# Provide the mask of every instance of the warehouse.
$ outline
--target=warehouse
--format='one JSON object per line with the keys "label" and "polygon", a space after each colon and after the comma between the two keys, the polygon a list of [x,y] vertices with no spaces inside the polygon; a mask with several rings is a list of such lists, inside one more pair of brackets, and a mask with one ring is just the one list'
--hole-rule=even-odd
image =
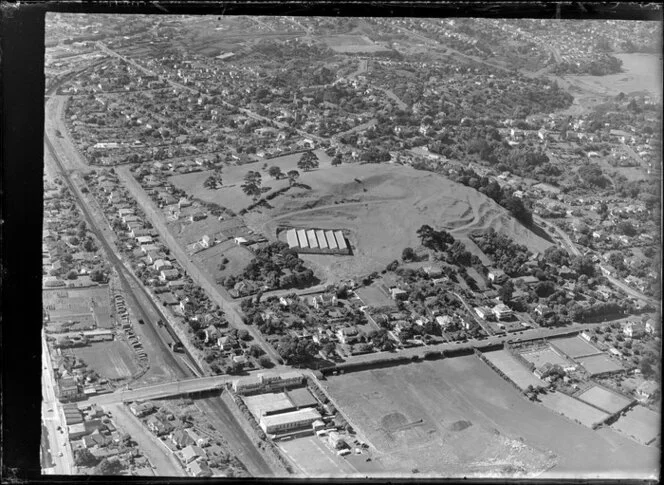
{"label": "warehouse", "polygon": [[301,229],[297,231],[298,240],[299,242],[300,248],[308,248],[308,240],[306,236],[305,231],[304,229]]}
{"label": "warehouse", "polygon": [[286,238],[289,248],[304,254],[325,254],[350,255],[350,248],[343,231],[339,229],[327,229],[311,228],[305,229],[291,228],[286,230]]}
{"label": "warehouse", "polygon": [[329,249],[325,236],[324,231],[322,230],[317,230],[315,231],[318,244],[320,249],[324,251],[328,251]]}
{"label": "warehouse", "polygon": [[291,412],[278,414],[267,416],[262,416],[260,420],[260,425],[264,432],[270,434],[274,434],[292,431],[310,426],[315,421],[321,419],[321,415],[316,409],[308,408],[304,408],[299,410]]}
{"label": "warehouse", "polygon": [[259,420],[263,416],[288,412],[296,410],[296,407],[286,394],[283,391],[278,393],[272,393],[258,394],[245,397],[244,400],[251,413]]}
{"label": "warehouse", "polygon": [[295,229],[291,229],[287,231],[287,241],[290,249],[297,248],[299,247],[299,244],[297,234]]}
{"label": "warehouse", "polygon": [[339,248],[338,247],[333,231],[325,231],[325,234],[328,246],[331,250],[335,251]]}
{"label": "warehouse", "polygon": [[307,230],[306,233],[308,241],[309,247],[312,249],[318,249],[319,246],[316,238],[315,231],[313,230]]}

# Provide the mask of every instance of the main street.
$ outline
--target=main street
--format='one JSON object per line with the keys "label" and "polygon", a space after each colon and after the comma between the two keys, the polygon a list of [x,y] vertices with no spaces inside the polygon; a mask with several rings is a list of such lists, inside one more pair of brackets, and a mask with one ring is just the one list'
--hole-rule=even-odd
{"label": "main street", "polygon": [[41,340],[42,352],[42,421],[46,429],[49,451],[54,466],[43,470],[45,474],[69,475],[75,472],[73,452],[69,444],[67,427],[63,408],[56,396],[54,385],[55,381],[54,372],[49,354],[44,331],[42,330]]}

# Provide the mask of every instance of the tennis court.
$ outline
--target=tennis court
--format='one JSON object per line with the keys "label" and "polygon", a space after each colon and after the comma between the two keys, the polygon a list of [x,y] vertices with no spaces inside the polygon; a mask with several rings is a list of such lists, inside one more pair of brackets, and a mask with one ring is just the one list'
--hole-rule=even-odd
{"label": "tennis court", "polygon": [[529,385],[536,386],[546,386],[549,384],[539,379],[532,373],[506,350],[498,350],[489,352],[483,353],[484,357],[507,376],[521,389],[526,389]]}
{"label": "tennis court", "polygon": [[553,339],[549,342],[570,358],[574,359],[578,357],[601,353],[601,351],[578,336]]}
{"label": "tennis court", "polygon": [[630,403],[631,399],[611,391],[599,386],[594,386],[576,396],[583,401],[598,407],[611,414],[618,412]]}
{"label": "tennis court", "polygon": [[578,361],[587,371],[591,376],[622,371],[625,369],[616,361],[610,358],[607,354],[601,353],[603,354],[594,355],[578,359]]}

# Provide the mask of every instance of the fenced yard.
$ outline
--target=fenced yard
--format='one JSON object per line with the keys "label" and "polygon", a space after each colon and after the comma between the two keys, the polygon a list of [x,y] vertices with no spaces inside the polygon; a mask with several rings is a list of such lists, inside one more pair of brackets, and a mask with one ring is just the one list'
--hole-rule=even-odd
{"label": "fenced yard", "polygon": [[661,433],[660,423],[661,421],[661,415],[639,405],[628,411],[625,416],[621,416],[616,422],[611,425],[612,428],[634,439],[638,442],[644,444],[648,444],[657,438]]}
{"label": "fenced yard", "polygon": [[545,386],[548,384],[538,378],[526,368],[506,350],[495,351],[483,353],[484,357],[488,360],[508,377],[521,389],[526,389],[529,385],[536,386]]}
{"label": "fenced yard", "polygon": [[618,412],[630,403],[631,399],[614,392],[610,391],[599,386],[594,386],[575,396],[584,401],[598,407],[611,414]]}

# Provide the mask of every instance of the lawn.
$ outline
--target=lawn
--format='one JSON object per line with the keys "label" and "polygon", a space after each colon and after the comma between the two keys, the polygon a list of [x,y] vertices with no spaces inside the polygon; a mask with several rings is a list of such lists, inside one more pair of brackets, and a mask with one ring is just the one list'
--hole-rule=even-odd
{"label": "lawn", "polygon": [[626,397],[598,386],[594,386],[576,396],[583,401],[596,406],[611,414],[613,414],[619,411],[629,404],[632,400]]}
{"label": "lawn", "polygon": [[531,372],[526,368],[506,350],[499,350],[497,351],[487,352],[483,354],[488,360],[506,375],[522,389],[526,389],[529,385],[536,386],[548,386],[548,383],[539,379]]}
{"label": "lawn", "polygon": [[72,349],[73,354],[78,358],[83,360],[89,368],[95,371],[104,378],[111,379],[121,379],[130,377],[139,369],[134,361],[132,352],[125,343],[117,340],[109,342],[103,342],[95,343],[89,346]]}
{"label": "lawn", "polygon": [[550,348],[546,348],[546,349],[527,352],[521,354],[526,360],[534,364],[536,368],[541,368],[544,364],[549,363],[562,366],[564,368],[571,364]]}
{"label": "lawn", "polygon": [[339,478],[350,475],[358,475],[357,470],[344,458],[337,455],[324,444],[321,439],[315,436],[297,438],[286,441],[279,441],[278,445],[282,452],[289,458],[302,473],[305,477],[324,478],[332,477]]}
{"label": "lawn", "polygon": [[[233,240],[228,240],[210,248],[206,249],[194,255],[192,259],[197,265],[200,268],[212,275],[215,279],[224,278],[231,275],[239,275],[254,257],[253,253],[245,247],[235,244]],[[219,269],[221,263],[224,258],[228,259],[223,270]]]}
{"label": "lawn", "polygon": [[610,413],[603,412],[588,405],[565,394],[558,392],[554,392],[538,396],[543,404],[550,409],[574,421],[576,421],[590,428],[594,424],[606,419]]}
{"label": "lawn", "polygon": [[376,307],[388,306],[392,307],[396,307],[396,302],[379,288],[373,285],[369,286],[356,289],[356,293],[365,305]]}
{"label": "lawn", "polygon": [[566,355],[573,359],[578,357],[601,353],[601,351],[578,336],[571,337],[567,337],[552,339],[549,343],[561,351]]}
{"label": "lawn", "polygon": [[528,400],[474,355],[429,362],[424,362],[383,369],[355,372],[329,378],[323,382],[338,406],[376,451],[373,458],[390,474],[409,473],[416,467],[424,474],[437,473],[448,477],[481,475],[496,476],[503,474],[511,476],[520,471],[529,477],[548,469],[543,476],[549,478],[568,476],[582,477],[651,476],[657,469],[656,450],[650,450],[616,434],[608,440],[589,429],[552,412],[545,407]]}
{"label": "lawn", "polygon": [[620,371],[624,369],[618,362],[612,359],[607,354],[601,353],[603,354],[594,355],[578,359],[579,363],[588,371],[591,376],[604,373]]}
{"label": "lawn", "polygon": [[661,415],[650,410],[642,406],[638,405],[627,412],[625,416],[621,416],[616,422],[611,425],[612,428],[633,438],[642,444],[647,444],[656,439],[661,434]]}

